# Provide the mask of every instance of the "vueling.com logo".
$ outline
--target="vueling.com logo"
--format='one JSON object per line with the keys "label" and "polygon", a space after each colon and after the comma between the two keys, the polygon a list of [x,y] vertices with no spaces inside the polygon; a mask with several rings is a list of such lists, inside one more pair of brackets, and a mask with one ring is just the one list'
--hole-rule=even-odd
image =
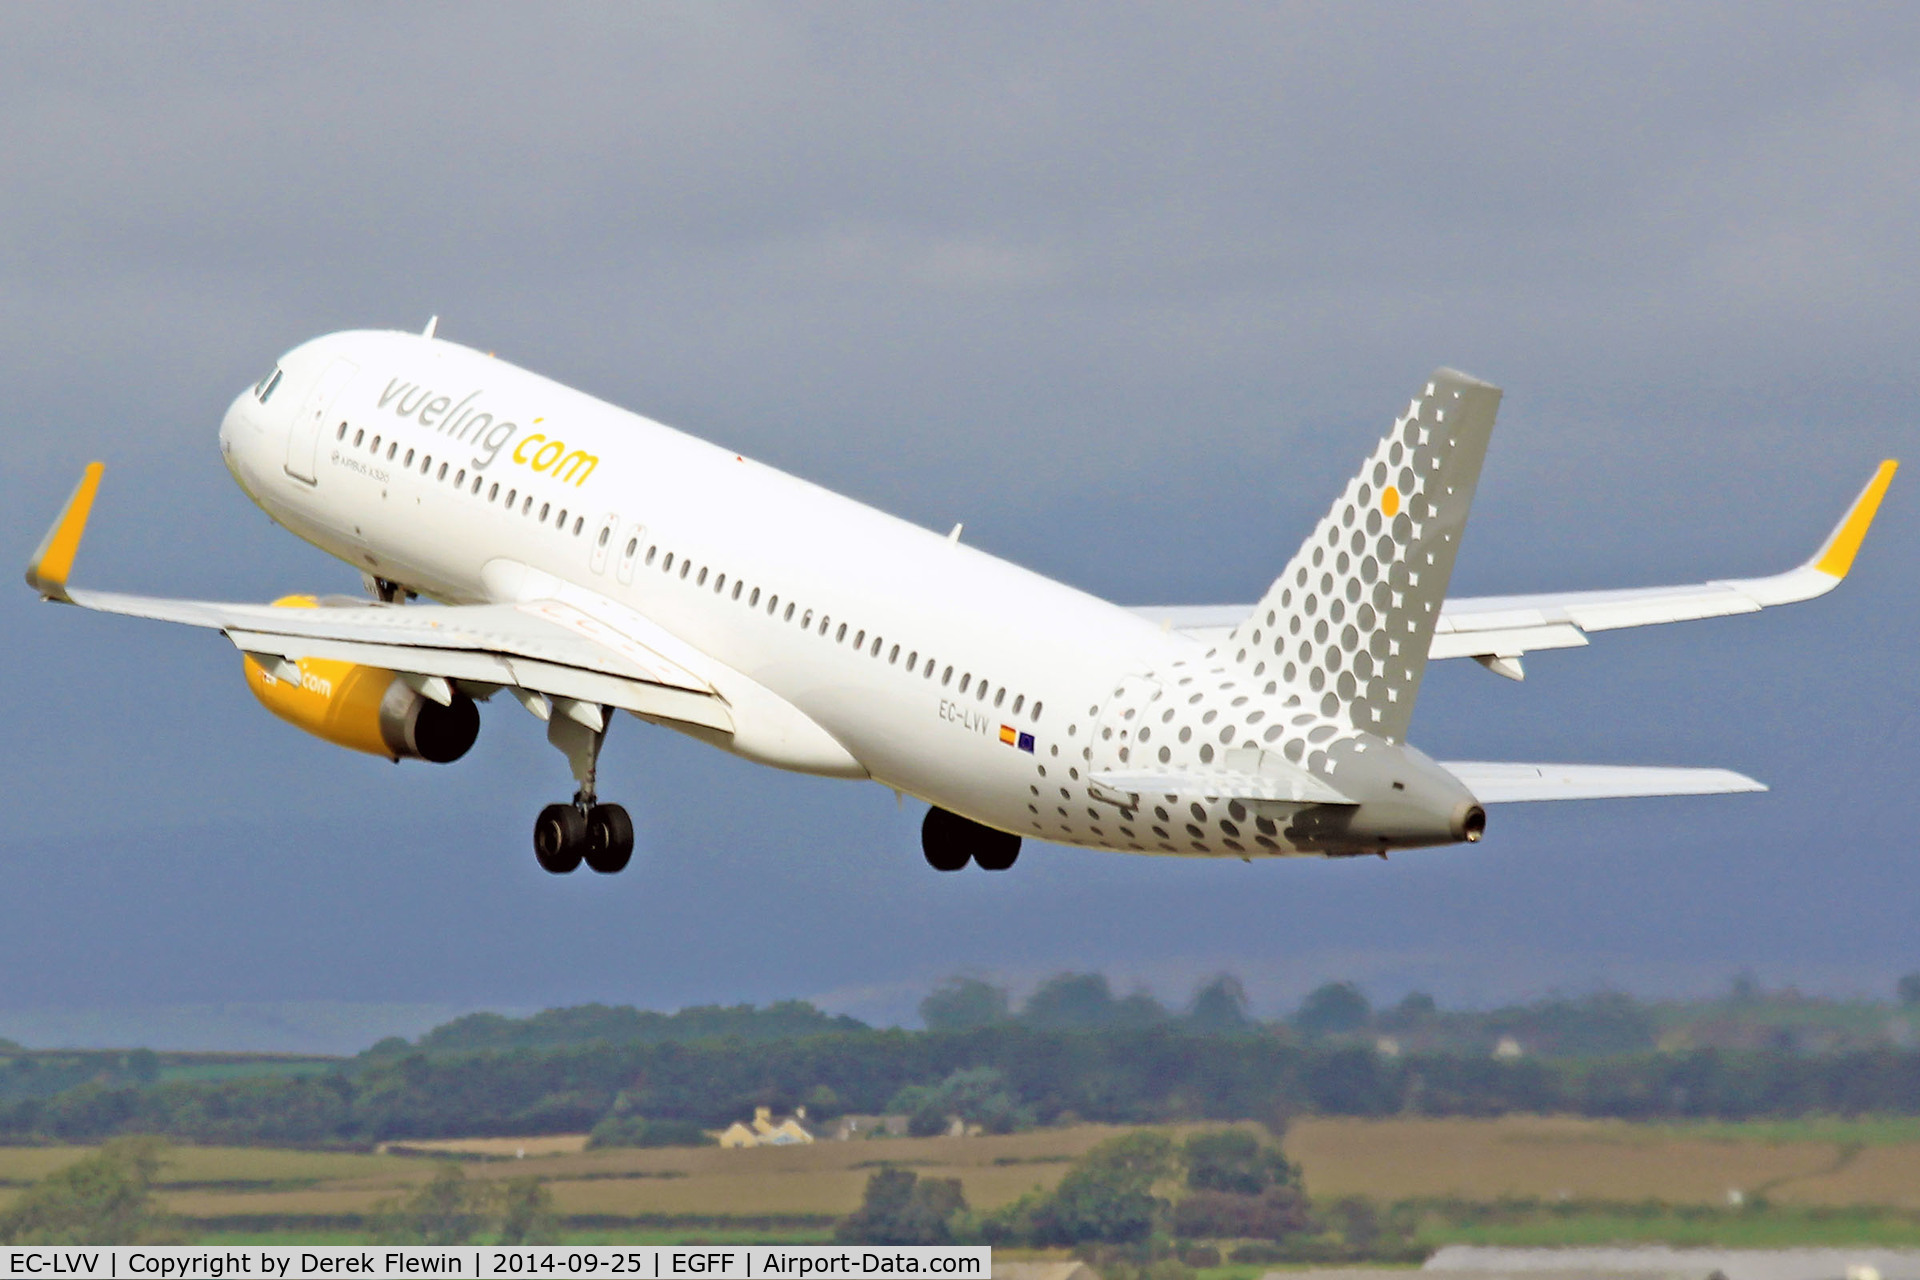
{"label": "vueling.com logo", "polygon": [[[456,403],[450,395],[437,393],[413,383],[392,379],[377,400],[377,408],[392,408],[397,415],[450,438],[471,444],[476,452],[470,463],[474,472],[484,472],[521,430],[516,422],[497,419],[493,413],[476,404],[482,393],[475,390]],[[595,471],[599,458],[539,432],[525,435],[510,454],[513,462],[579,487]],[[532,425],[540,425],[545,419],[535,418]]]}

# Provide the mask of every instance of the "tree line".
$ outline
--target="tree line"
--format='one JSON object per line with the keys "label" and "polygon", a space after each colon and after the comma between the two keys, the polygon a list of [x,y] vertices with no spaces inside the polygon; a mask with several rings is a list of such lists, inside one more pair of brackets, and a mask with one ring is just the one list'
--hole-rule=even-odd
{"label": "tree line", "polygon": [[1640,1120],[1782,1118],[1816,1114],[1920,1114],[1920,1053],[1889,1048],[1813,1056],[1777,1050],[1644,1053],[1579,1059],[1517,1058],[1438,1052],[1383,1053],[1371,1044],[1284,1037],[1259,1026],[1208,1033],[1183,1020],[1142,1027],[1047,1030],[1011,1020],[959,1031],[846,1030],[770,1041],[722,1040],[365,1056],[325,1075],[138,1084],[91,1081],[50,1096],[0,1102],[0,1140],[92,1140],[123,1134],[154,1134],[203,1143],[354,1146],[395,1139],[586,1131],[612,1116],[676,1123],[681,1134],[724,1126],[762,1104],[785,1110],[804,1104],[819,1119],[909,1104],[994,1128],[1092,1121],[1139,1124],[1200,1120],[1257,1120],[1276,1127],[1297,1114],[1473,1116],[1547,1112]]}

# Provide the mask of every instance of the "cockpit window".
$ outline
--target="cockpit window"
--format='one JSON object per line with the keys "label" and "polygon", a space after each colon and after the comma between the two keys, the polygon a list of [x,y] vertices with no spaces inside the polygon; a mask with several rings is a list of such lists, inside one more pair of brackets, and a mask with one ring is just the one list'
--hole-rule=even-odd
{"label": "cockpit window", "polygon": [[276,365],[254,388],[257,399],[262,403],[266,403],[277,388],[282,378],[282,370]]}

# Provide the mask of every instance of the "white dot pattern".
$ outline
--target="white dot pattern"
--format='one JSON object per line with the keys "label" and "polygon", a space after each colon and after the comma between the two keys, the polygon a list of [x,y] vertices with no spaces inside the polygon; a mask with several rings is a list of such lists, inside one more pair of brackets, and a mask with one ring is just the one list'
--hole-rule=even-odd
{"label": "white dot pattern", "polygon": [[[1307,820],[1295,825],[1293,805],[1250,804],[1220,794],[1222,774],[1270,775],[1277,760],[1302,768],[1339,789],[1341,762],[1365,751],[1367,734],[1398,741],[1404,733],[1498,403],[1498,390],[1442,370],[1377,448],[1251,616],[1218,648],[1118,682],[1066,726],[1065,738],[1034,761],[1026,818],[1032,835],[1152,854],[1249,857],[1332,851]],[[1178,792],[1137,793],[1137,804],[1121,804],[1089,785],[1100,774],[1147,775],[1178,780]]]}

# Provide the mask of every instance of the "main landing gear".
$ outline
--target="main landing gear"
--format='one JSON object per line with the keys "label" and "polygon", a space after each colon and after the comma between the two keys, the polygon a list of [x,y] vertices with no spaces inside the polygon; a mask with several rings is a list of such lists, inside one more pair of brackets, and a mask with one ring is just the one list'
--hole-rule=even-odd
{"label": "main landing gear", "polygon": [[538,816],[534,830],[534,849],[539,866],[553,875],[574,872],[583,862],[596,873],[613,874],[627,867],[634,849],[634,829],[628,813],[621,805],[597,803],[595,792],[596,762],[607,731],[608,708],[569,699],[554,699],[548,720],[548,740],[566,755],[579,787],[571,803],[547,805]]}
{"label": "main landing gear", "polygon": [[936,807],[929,809],[922,826],[923,852],[929,865],[942,872],[960,871],[970,862],[987,871],[1005,871],[1013,866],[1020,852],[1021,838],[974,822]]}

